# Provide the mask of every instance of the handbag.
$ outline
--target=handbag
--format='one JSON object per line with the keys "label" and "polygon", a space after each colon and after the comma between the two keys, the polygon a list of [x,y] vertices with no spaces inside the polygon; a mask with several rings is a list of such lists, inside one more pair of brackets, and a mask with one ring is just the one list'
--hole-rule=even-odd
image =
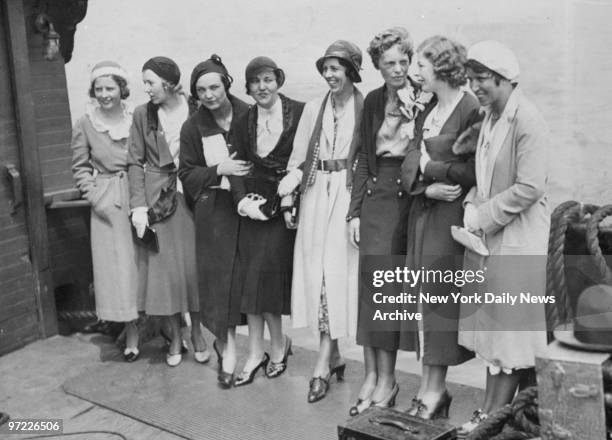
{"label": "handbag", "polygon": [[178,202],[177,189],[177,173],[174,172],[169,175],[168,185],[161,190],[159,198],[156,201],[148,210],[148,221],[150,225],[164,220],[172,215],[176,210]]}
{"label": "handbag", "polygon": [[148,226],[145,227],[145,231],[142,237],[138,237],[135,226],[131,225],[132,235],[134,242],[138,245],[154,253],[159,253],[159,244],[157,235],[156,230]]}

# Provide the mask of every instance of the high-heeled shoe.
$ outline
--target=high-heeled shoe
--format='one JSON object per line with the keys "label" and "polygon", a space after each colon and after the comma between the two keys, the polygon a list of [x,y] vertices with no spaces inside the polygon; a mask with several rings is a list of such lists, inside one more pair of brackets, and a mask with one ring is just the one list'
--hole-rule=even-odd
{"label": "high-heeled shoe", "polygon": [[420,418],[428,420],[432,419],[443,418],[448,418],[449,411],[450,405],[452,401],[452,397],[446,389],[439,398],[437,402],[433,405],[431,409],[425,404],[421,401],[419,404],[418,409],[415,415]]}
{"label": "high-heeled shoe", "polygon": [[182,361],[182,353],[173,354],[169,352],[166,355],[166,361],[167,365],[171,367],[175,367],[179,365]]}
{"label": "high-heeled shoe", "polygon": [[[168,346],[169,345],[170,345],[172,341],[172,338],[167,334],[163,328],[160,328],[160,334],[163,338]],[[181,338],[181,354],[185,354],[189,351],[187,343],[184,339]]]}
{"label": "high-heeled shoe", "polygon": [[333,367],[330,365],[329,373],[324,377],[313,377],[309,383],[309,391],[307,397],[307,402],[312,403],[317,402],[325,397],[329,388],[331,377],[335,375],[337,380],[340,381],[344,380],[344,376],[346,365],[347,364],[343,363]]}
{"label": "high-heeled shoe", "polygon": [[422,403],[421,399],[416,396],[414,396],[411,401],[411,406],[404,412],[407,414],[415,417],[419,409],[420,404]]}
{"label": "high-heeled shoe", "polygon": [[125,361],[130,363],[136,361],[138,358],[140,353],[138,348],[136,347],[134,348],[126,347],[123,353],[124,359]]}
{"label": "high-heeled shoe", "polygon": [[457,434],[458,438],[464,438],[468,436],[478,425],[488,418],[488,414],[481,409],[477,409],[472,415],[471,419],[465,423],[457,429]]}
{"label": "high-heeled shoe", "polygon": [[217,347],[216,340],[213,343],[213,348],[217,356],[218,364],[218,374],[217,378],[219,386],[222,388],[227,389],[231,388],[234,382],[234,376],[233,372],[231,373],[225,372],[223,369],[223,357],[221,353]]}
{"label": "high-heeled shoe", "polygon": [[209,350],[205,348],[203,351],[197,351],[196,345],[192,336],[192,341],[194,352],[194,358],[198,363],[203,364],[207,363],[210,359],[210,354]]}
{"label": "high-heeled shoe", "polygon": [[389,408],[394,407],[396,402],[396,398],[399,392],[399,386],[396,381],[393,387],[389,394],[384,398],[378,402],[374,401],[371,402],[371,406],[373,406],[385,408]]}
{"label": "high-heeled shoe", "polygon": [[267,378],[274,378],[279,376],[284,373],[287,367],[288,360],[288,356],[293,354],[292,349],[292,343],[291,339],[287,336],[285,336],[285,344],[284,357],[280,362],[276,362],[270,361],[265,370]]}
{"label": "high-heeled shoe", "polygon": [[356,402],[353,406],[350,407],[349,412],[349,416],[354,417],[358,415],[364,411],[372,405],[372,401],[369,396],[368,398],[364,399],[358,398]]}
{"label": "high-heeled shoe", "polygon": [[238,387],[241,386],[247,385],[253,382],[255,376],[259,369],[263,367],[264,372],[270,359],[268,353],[264,353],[264,356],[260,363],[255,366],[250,372],[245,370],[244,370],[238,375],[234,381],[234,386]]}

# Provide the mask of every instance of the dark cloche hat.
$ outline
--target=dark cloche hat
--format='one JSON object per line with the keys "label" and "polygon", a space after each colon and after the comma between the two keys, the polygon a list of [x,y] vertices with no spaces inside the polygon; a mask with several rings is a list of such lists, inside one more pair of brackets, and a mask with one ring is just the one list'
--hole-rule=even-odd
{"label": "dark cloche hat", "polygon": [[271,58],[263,56],[258,56],[250,61],[247,65],[245,71],[245,79],[247,83],[264,69],[269,69],[273,71],[277,77],[278,86],[281,87],[284,83],[285,79],[285,75],[283,70],[279,68],[275,62]]}
{"label": "dark cloche hat", "polygon": [[319,72],[322,73],[324,61],[328,58],[337,58],[342,59],[349,63],[355,71],[359,83],[361,79],[359,72],[361,70],[362,58],[362,53],[358,46],[346,40],[337,40],[328,47],[324,55],[316,61],[316,66]]}

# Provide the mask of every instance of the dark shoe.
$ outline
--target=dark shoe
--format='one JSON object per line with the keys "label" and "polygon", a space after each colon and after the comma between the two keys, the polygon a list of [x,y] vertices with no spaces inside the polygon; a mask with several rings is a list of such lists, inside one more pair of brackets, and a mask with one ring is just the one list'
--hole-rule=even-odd
{"label": "dark shoe", "polygon": [[313,403],[318,401],[324,398],[326,394],[329,389],[330,374],[326,378],[318,377],[311,379],[309,385],[309,390],[308,394],[307,399],[309,403]]}
{"label": "dark shoe", "polygon": [[418,409],[415,415],[420,418],[428,420],[433,419],[442,418],[440,417],[448,418],[449,410],[450,405],[452,401],[452,397],[446,389],[436,403],[429,410],[428,406],[421,401],[419,404]]}
{"label": "dark shoe", "polygon": [[234,377],[233,373],[228,373],[222,370],[218,372],[218,377],[217,377],[219,385],[221,388],[228,389],[232,387],[234,381]]}
{"label": "dark shoe", "polygon": [[399,386],[396,382],[394,386],[388,395],[382,400],[377,402],[373,401],[371,402],[371,406],[386,408],[390,408],[395,406],[396,397],[399,392]]}
{"label": "dark shoe", "polygon": [[213,348],[217,356],[218,364],[218,374],[217,378],[220,387],[224,389],[228,389],[232,387],[234,383],[234,377],[233,372],[231,373],[225,372],[223,369],[223,358],[221,352],[219,351],[215,340],[213,343]]}
{"label": "dark shoe", "polygon": [[137,360],[139,356],[140,353],[138,348],[126,348],[123,353],[124,360],[127,362],[133,362]]}
{"label": "dark shoe", "polygon": [[269,357],[268,353],[264,353],[264,356],[260,363],[252,370],[250,371],[243,370],[234,381],[234,385],[237,387],[249,384],[253,382],[255,376],[259,369],[263,367],[264,372],[266,368],[269,361]]}
{"label": "dark shoe", "polygon": [[419,409],[419,406],[422,404],[421,399],[417,398],[417,396],[416,396],[412,398],[411,405],[405,412],[407,414],[415,417]]}
{"label": "dark shoe", "polygon": [[330,365],[330,377],[334,375],[336,375],[336,379],[339,381],[343,381],[344,379],[344,375],[346,367],[345,363],[332,367]]}
{"label": "dark shoe", "polygon": [[6,413],[0,412],[0,425],[2,425],[9,421],[10,420],[10,416]]}
{"label": "dark shoe", "polygon": [[285,336],[286,339],[285,346],[284,356],[281,362],[274,362],[270,361],[265,371],[268,378],[274,378],[279,376],[284,373],[287,368],[288,356],[292,354],[292,343],[291,339],[287,336]]}
{"label": "dark shoe", "polygon": [[464,438],[468,436],[478,425],[488,418],[488,414],[483,412],[481,409],[477,409],[473,414],[470,420],[457,429],[457,434],[458,438]]}

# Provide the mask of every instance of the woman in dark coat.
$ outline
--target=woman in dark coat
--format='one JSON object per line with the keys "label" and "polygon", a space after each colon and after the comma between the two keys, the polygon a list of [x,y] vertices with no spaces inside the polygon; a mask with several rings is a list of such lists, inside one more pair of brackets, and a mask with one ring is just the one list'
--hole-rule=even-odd
{"label": "woman in dark coat", "polygon": [[[256,57],[247,64],[245,75],[247,92],[257,102],[237,123],[235,140],[239,158],[253,163],[253,171],[246,176],[230,178],[240,217],[237,268],[233,287],[242,297],[241,311],[246,314],[249,328],[249,355],[242,372],[235,380],[235,385],[239,386],[251,383],[257,370],[263,366],[268,377],[277,377],[285,371],[291,348],[291,341],[287,336],[283,337],[281,315],[288,315],[291,311],[291,288],[295,231],[291,224],[291,212],[280,207],[280,199],[277,193],[278,183],[286,173],[287,163],[292,152],[294,135],[305,104],[290,99],[277,92],[285,80],[283,71],[268,57]],[[267,323],[271,339],[271,354],[264,353],[263,340],[265,323]]]}
{"label": "woman in dark coat", "polygon": [[[369,93],[365,99],[361,135],[361,145],[348,214],[350,240],[359,248],[361,274],[393,265],[394,255],[404,254],[406,247],[406,227],[410,198],[401,186],[400,167],[403,159],[408,150],[414,115],[412,106],[407,109],[400,96],[403,90],[415,90],[407,75],[413,52],[412,40],[406,29],[397,27],[386,30],[375,36],[368,49],[374,65],[381,73],[385,82],[383,86]],[[399,339],[399,326],[393,321],[376,321],[376,310],[380,310],[372,304],[373,292],[365,276],[359,276],[359,303],[357,333],[357,343],[364,348],[365,380],[359,392],[357,402],[350,410],[350,415],[356,415],[372,404],[384,407],[394,406],[399,387],[396,381],[394,372]]]}
{"label": "woman in dark coat", "polygon": [[236,361],[235,344],[235,326],[244,323],[240,311],[240,294],[232,294],[233,273],[236,257],[239,220],[233,201],[227,176],[247,174],[252,167],[245,161],[235,159],[234,136],[237,119],[248,110],[247,104],[229,94],[231,78],[221,60],[216,54],[211,58],[197,65],[192,72],[190,90],[193,97],[199,100],[201,106],[185,123],[181,131],[180,166],[179,173],[187,194],[194,205],[196,252],[202,320],[204,324],[217,338],[214,347],[218,357],[219,371],[218,379],[221,386],[227,388],[232,386]]}
{"label": "woman in dark coat", "polygon": [[[407,155],[402,166],[402,182],[413,197],[409,217],[406,268],[456,272],[462,269],[464,248],[451,237],[451,225],[462,225],[463,217],[462,203],[466,193],[475,184],[474,149],[458,152],[457,137],[480,119],[478,100],[461,88],[466,82],[465,72],[466,52],[464,47],[444,37],[434,36],[424,41],[417,50],[417,76],[423,91],[434,93],[434,97],[416,119],[413,147]],[[436,280],[436,282],[423,282],[411,288],[413,293],[424,292],[450,299],[448,303],[436,304],[422,303],[423,341],[419,341],[416,321],[402,321],[400,349],[418,352],[422,343],[423,358],[421,386],[408,413],[428,419],[448,415],[451,398],[446,389],[445,379],[449,365],[459,365],[474,356],[471,352],[458,344],[457,339],[459,304],[452,301],[450,293],[460,291],[461,284],[446,283]]]}

